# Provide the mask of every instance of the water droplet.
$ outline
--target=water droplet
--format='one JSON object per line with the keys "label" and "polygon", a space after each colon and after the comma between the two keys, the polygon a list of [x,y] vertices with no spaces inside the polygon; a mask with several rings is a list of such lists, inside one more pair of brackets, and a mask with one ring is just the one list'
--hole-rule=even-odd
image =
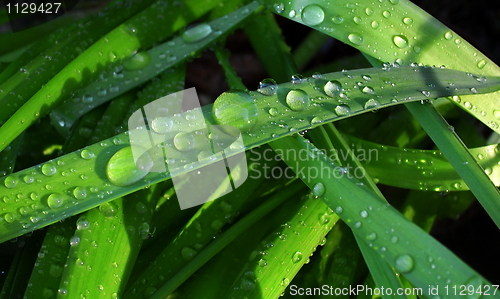
{"label": "water droplet", "polygon": [[390,3],[394,5],[397,5],[399,2],[399,0],[389,0]]}
{"label": "water droplet", "polygon": [[217,220],[212,221],[210,225],[210,226],[213,230],[218,231],[221,229],[224,224],[221,220],[215,219]]}
{"label": "water droplet", "polygon": [[76,223],[76,226],[78,230],[87,229],[90,227],[90,222],[83,216],[79,218]]}
{"label": "water droplet", "polygon": [[452,39],[453,38],[453,34],[450,32],[446,32],[444,36],[445,39],[448,40]]}
{"label": "water droplet", "polygon": [[205,23],[202,23],[185,31],[182,36],[184,42],[188,43],[192,43],[200,41],[207,37],[212,31],[212,29],[210,25]]}
{"label": "water droplet", "polygon": [[13,178],[15,177],[10,176],[5,178],[4,183],[5,187],[9,188],[10,189],[14,188],[14,186],[15,188],[18,182],[17,179]]}
{"label": "water droplet", "polygon": [[414,267],[414,262],[413,258],[410,255],[404,254],[396,257],[395,264],[395,268],[398,272],[403,273],[407,273],[411,271]]}
{"label": "water droplet", "polygon": [[294,253],[292,257],[292,261],[293,263],[297,263],[301,261],[302,259],[302,255],[303,257],[302,253],[297,251],[297,252]]}
{"label": "water droplet", "polygon": [[331,220],[331,216],[329,214],[325,213],[324,214],[320,214],[319,221],[322,224],[328,224]]}
{"label": "water droplet", "polygon": [[291,83],[294,84],[300,84],[304,82],[305,81],[303,76],[299,74],[295,74],[291,76]]}
{"label": "water droplet", "polygon": [[99,206],[99,210],[105,217],[110,218],[115,216],[117,212],[117,209],[114,203],[110,202],[105,202],[107,203],[104,203]]}
{"label": "water droplet", "polygon": [[183,247],[181,251],[181,255],[184,260],[187,261],[191,260],[197,253],[197,251],[189,247]]}
{"label": "water droplet", "polygon": [[11,223],[15,221],[17,217],[16,216],[15,214],[11,213],[5,213],[3,217],[6,222]]}
{"label": "water droplet", "polygon": [[368,240],[372,240],[370,241],[376,240],[377,236],[378,235],[374,232],[371,233],[366,236],[367,241]]}
{"label": "water droplet", "polygon": [[180,151],[184,152],[189,151],[193,149],[195,145],[195,139],[192,133],[190,132],[179,132],[174,138],[174,144],[176,148]]}
{"label": "water droplet", "polygon": [[80,242],[80,237],[76,236],[72,236],[69,241],[70,245],[71,246],[75,246],[79,244]]}
{"label": "water droplet", "polygon": [[365,86],[361,89],[362,93],[367,94],[374,94],[375,92],[373,88],[369,86]]}
{"label": "water droplet", "polygon": [[362,18],[358,16],[355,16],[353,19],[354,23],[359,24],[362,22]]}
{"label": "water droplet", "polygon": [[173,122],[171,118],[167,117],[155,117],[151,123],[151,129],[155,132],[159,134],[164,134],[168,133],[171,129],[173,125]]}
{"label": "water droplet", "polygon": [[45,163],[41,168],[42,173],[46,176],[50,176],[54,175],[57,171],[57,170],[56,166],[50,163]]}
{"label": "water droplet", "polygon": [[80,200],[85,199],[87,195],[87,191],[85,187],[78,186],[80,187],[76,187],[73,191],[73,194],[76,199]]}
{"label": "water droplet", "polygon": [[365,9],[365,11],[366,15],[370,16],[373,15],[374,12],[372,8],[368,7]]}
{"label": "water droplet", "polygon": [[486,60],[483,59],[483,60],[478,61],[477,66],[480,70],[481,69],[485,67],[487,63]]}
{"label": "water droplet", "polygon": [[363,38],[360,34],[354,33],[352,33],[348,35],[348,40],[352,43],[356,45],[361,45],[363,42]]}
{"label": "water droplet", "polygon": [[335,113],[339,116],[343,116],[348,115],[351,113],[351,110],[349,106],[347,105],[338,105],[335,109]]}
{"label": "water droplet", "polygon": [[424,91],[426,90],[420,92],[426,97],[430,97],[431,96],[431,92],[429,91]]}
{"label": "water droplet", "polygon": [[341,214],[343,212],[343,208],[341,206],[337,206],[334,211],[335,211],[336,214]]}
{"label": "water droplet", "polygon": [[393,37],[393,41],[395,45],[399,48],[405,48],[407,47],[409,42],[405,35],[396,35]]}
{"label": "water droplet", "polygon": [[216,122],[221,125],[231,125],[245,132],[249,131],[254,125],[254,121],[257,117],[258,112],[256,104],[253,98],[245,91],[234,91],[224,92],[217,98],[212,107],[212,112]]}
{"label": "water droplet", "polygon": [[151,59],[150,55],[148,52],[142,51],[144,52],[139,52],[129,58],[123,62],[123,66],[125,70],[131,71],[143,69],[145,67],[150,63]]}
{"label": "water droplet", "polygon": [[289,16],[290,18],[294,18],[296,15],[296,11],[292,9],[291,11],[290,9]]}
{"label": "water droplet", "polygon": [[409,17],[405,17],[403,20],[403,23],[409,25],[413,23],[413,19]]}
{"label": "water droplet", "polygon": [[82,98],[82,103],[92,103],[93,101],[93,96],[89,94],[85,94],[87,95],[83,95]]}
{"label": "water droplet", "polygon": [[94,154],[91,150],[85,149],[83,150],[82,150],[80,154],[82,158],[88,160],[94,158],[95,155]]}
{"label": "water droplet", "polygon": [[290,281],[288,278],[284,278],[281,282],[281,286],[284,286],[285,287],[289,285]]}
{"label": "water droplet", "polygon": [[270,78],[269,78],[262,80],[259,84],[259,86],[257,90],[260,93],[267,96],[270,96],[276,93],[278,89],[278,85],[277,85],[275,80]]}
{"label": "water droplet", "polygon": [[312,126],[313,125],[322,123],[325,120],[321,119],[323,118],[319,116],[315,116],[311,121]]}
{"label": "water droplet", "polygon": [[382,15],[386,18],[387,18],[391,17],[391,13],[388,11],[383,11]]}
{"label": "water droplet", "polygon": [[341,94],[343,90],[342,86],[340,82],[336,80],[332,80],[334,81],[329,81],[325,84],[324,88],[325,94],[331,97],[339,96]]}
{"label": "water droplet", "polygon": [[308,107],[310,102],[308,94],[302,90],[298,89],[293,90],[289,91],[286,97],[286,102],[290,109],[294,110],[295,111],[301,111],[307,108]]}
{"label": "water droplet", "polygon": [[362,210],[360,213],[360,216],[363,218],[367,218],[368,216],[368,212],[366,210]]}
{"label": "water droplet", "polygon": [[273,107],[269,109],[268,112],[271,116],[275,116],[279,114],[279,113],[278,109],[277,109]]}
{"label": "water droplet", "polygon": [[312,26],[318,25],[322,23],[324,19],[325,14],[323,9],[318,5],[314,4],[312,4],[305,7],[302,12],[302,20],[305,25]]}
{"label": "water droplet", "polygon": [[354,225],[355,228],[360,228],[362,225],[362,223],[358,221],[359,222],[355,222]]}
{"label": "water droplet", "polygon": [[121,149],[112,156],[109,161],[106,168],[106,173],[111,183],[118,186],[127,186],[139,181],[147,175],[149,171],[153,166],[153,162],[151,157],[146,151],[137,161],[137,166],[134,160],[132,153],[132,148],[129,146]]}
{"label": "water droplet", "polygon": [[478,93],[478,90],[476,88],[472,87],[473,88],[470,88],[471,93],[476,94]]}
{"label": "water droplet", "polygon": [[275,11],[279,14],[284,12],[285,8],[284,4],[282,3],[275,3],[274,5]]}
{"label": "water droplet", "polygon": [[313,188],[313,194],[318,197],[323,195],[325,193],[326,189],[323,183],[316,183]]}
{"label": "water droplet", "polygon": [[243,291],[244,290],[250,291],[254,289],[255,289],[255,283],[247,279],[244,278],[241,280],[240,287]]}
{"label": "water droplet", "polygon": [[373,99],[370,99],[365,103],[364,108],[367,109],[371,109],[380,107],[381,104],[380,103],[378,100],[371,98]]}
{"label": "water droplet", "polygon": [[136,209],[138,213],[146,213],[147,211],[147,207],[144,203],[140,202],[139,201],[136,205]]}
{"label": "water droplet", "polygon": [[63,204],[64,200],[63,195],[56,193],[52,193],[54,194],[50,194],[47,199],[47,203],[48,207],[54,209],[59,207]]}
{"label": "water droplet", "polygon": [[396,244],[399,240],[397,236],[392,236],[391,238],[391,242],[395,244],[395,242]]}
{"label": "water droplet", "polygon": [[260,259],[258,262],[259,266],[262,267],[266,267],[268,263],[266,259]]}
{"label": "water droplet", "polygon": [[333,23],[337,24],[341,24],[343,21],[344,20],[342,16],[337,15],[332,18]]}
{"label": "water droplet", "polygon": [[379,28],[379,22],[375,21],[373,21],[371,22],[371,26],[374,30],[375,29]]}

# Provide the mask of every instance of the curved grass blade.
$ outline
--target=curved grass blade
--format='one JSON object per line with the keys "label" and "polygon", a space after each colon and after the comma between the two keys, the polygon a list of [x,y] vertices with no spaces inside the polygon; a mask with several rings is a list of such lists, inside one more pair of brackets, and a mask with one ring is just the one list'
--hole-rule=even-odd
{"label": "curved grass blade", "polygon": [[[303,1],[292,0],[286,4],[279,0],[264,0],[270,10],[282,16],[311,27],[335,38],[381,61],[408,65],[414,62],[432,65],[444,65],[449,68],[485,75],[500,76],[500,68],[461,37],[411,2],[407,0],[385,1],[376,4],[354,5],[348,0],[335,1],[321,0],[305,5]],[[498,92],[482,96],[464,96],[453,102],[495,131],[500,133],[500,127],[494,113],[497,109],[496,99],[499,96]]]}
{"label": "curved grass blade", "polygon": [[[344,134],[344,137],[353,145],[352,154],[358,157],[369,174],[380,182],[384,184],[407,189],[436,191],[440,192],[469,190],[469,188],[440,150],[423,150],[404,148],[399,148],[378,144],[357,138]],[[496,186],[500,186],[500,170],[499,166],[500,158],[498,155],[498,144],[484,146],[469,149],[472,155],[476,157],[479,162]],[[384,153],[380,156],[376,153]]]}
{"label": "curved grass blade", "polygon": [[[67,97],[78,88],[87,84],[101,72],[105,66],[122,60],[129,57],[140,49],[149,47],[156,42],[160,41],[187,24],[191,20],[202,15],[215,6],[215,0],[204,1],[202,5],[193,0],[189,0],[182,6],[177,6],[161,1],[156,2],[117,27],[96,42],[67,65],[39,90],[0,127],[0,134],[3,138],[0,142],[0,150],[4,149],[12,140],[40,117],[45,114],[56,104]],[[169,18],[180,21],[165,22]],[[144,23],[144,18],[151,21]]]}
{"label": "curved grass blade", "polygon": [[[207,48],[210,44],[231,32],[247,18],[252,15],[259,6],[258,2],[253,2],[225,16],[211,22],[198,26],[171,40],[139,54],[145,62],[138,67],[132,64],[134,57],[122,64],[114,65],[106,70],[101,74],[102,80],[96,81],[79,91],[76,96],[68,100],[52,112],[51,116],[54,124],[63,132],[68,130],[78,118],[92,109],[129,90],[149,80],[165,70],[186,60]],[[64,126],[57,125],[59,123],[64,124]]]}
{"label": "curved grass blade", "polygon": [[[311,144],[301,137],[287,137],[275,141],[272,145],[275,149],[284,150],[291,147],[295,147],[318,153],[306,160],[297,158],[290,155],[282,155],[283,160],[298,172],[302,171],[300,178],[311,188],[318,183],[324,184],[325,190],[322,198],[353,230],[359,236],[364,236],[362,239],[387,262],[410,281],[413,286],[421,288],[424,297],[430,297],[429,286],[438,286],[441,298],[456,298],[453,294],[445,294],[445,286],[453,287],[462,285],[473,286],[475,291],[478,287],[488,286],[495,289],[491,284],[464,263],[442,245],[404,217],[392,207],[380,201],[376,195],[366,187],[358,185],[359,181],[351,174],[342,170]],[[324,169],[329,176],[319,176],[312,180],[303,169]],[[500,298],[500,294],[490,293],[495,298]]]}
{"label": "curved grass blade", "polygon": [[[212,108],[217,113],[217,107],[207,106],[201,108],[205,117],[187,121],[182,115],[173,119],[175,124],[169,132],[179,132],[194,125],[201,128],[207,124],[231,125],[241,130],[245,148],[232,148],[229,156],[285,136],[329,122],[389,106],[427,98],[428,94],[421,91],[425,89],[435,96],[444,96],[471,92],[470,87],[475,87],[480,92],[486,92],[498,89],[500,79],[488,78],[479,82],[473,77],[461,72],[446,69],[423,67],[400,67],[389,70],[379,69],[362,69],[354,71],[326,74],[321,77],[304,79],[299,83],[284,83],[279,85],[275,94],[267,95],[256,92],[246,94],[241,92],[225,93],[215,102],[220,106],[250,99],[250,107],[258,116],[249,123],[255,126],[252,131],[248,131],[248,122],[241,122],[237,117],[250,112],[238,107],[228,109],[228,118],[218,117],[217,122],[213,119]],[[107,166],[114,155],[130,169],[136,169],[130,146],[130,139],[127,132],[80,150],[0,179],[0,197],[9,199],[18,198],[19,200],[8,205],[0,202],[3,213],[0,217],[0,242],[28,232],[89,209],[102,203],[125,195],[156,182],[171,178],[170,173],[137,173],[131,181],[127,170],[107,171]],[[181,152],[173,149],[171,158],[177,161],[190,157],[193,170],[219,160],[205,161],[198,161],[197,151]],[[428,77],[439,78],[435,88],[430,88],[424,83]],[[120,178],[121,184],[112,183],[109,177]],[[19,214],[19,208],[27,208],[28,213],[24,215]],[[438,87],[447,86],[446,81],[455,83],[454,88]],[[84,197],[78,197],[82,188],[86,191]],[[185,168],[181,173],[189,172]],[[226,146],[233,142],[228,140]]]}

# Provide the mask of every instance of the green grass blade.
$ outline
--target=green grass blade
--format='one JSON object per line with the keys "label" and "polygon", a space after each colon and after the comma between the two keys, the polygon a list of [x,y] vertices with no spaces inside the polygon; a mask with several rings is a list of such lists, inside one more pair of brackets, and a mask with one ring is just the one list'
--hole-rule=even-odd
{"label": "green grass blade", "polygon": [[[440,150],[424,150],[405,148],[398,148],[371,142],[344,134],[349,143],[355,145],[351,152],[355,155],[358,156],[369,174],[384,184],[407,189],[437,191],[441,192],[469,190],[469,188]],[[500,158],[497,154],[498,150],[498,145],[495,144],[468,149],[489,176],[496,186],[500,186],[500,171],[499,166]],[[382,156],[376,153],[384,153]]]}
{"label": "green grass blade", "polygon": [[[206,1],[199,5],[194,0],[190,0],[183,5],[170,7],[164,2],[156,2],[127,21],[117,27],[100,39],[67,65],[39,90],[0,127],[0,134],[3,138],[0,143],[0,151],[4,148],[18,135],[40,117],[45,115],[52,107],[70,95],[73,91],[87,84],[101,72],[106,65],[121,61],[142,48],[148,48],[156,42],[160,41],[187,24],[191,20],[205,13],[215,5],[215,0]],[[176,22],[164,22],[163,18],[171,17],[180,20]],[[144,18],[153,22],[143,22]],[[160,14],[164,15],[162,19],[157,17]],[[137,68],[137,63],[133,64]]]}
{"label": "green grass blade", "polygon": [[[224,116],[219,116],[216,123],[210,110],[217,112],[217,107],[207,106],[203,107],[205,118],[196,120],[200,128],[202,121],[210,124],[231,125],[244,131],[242,135],[246,150],[278,138],[328,122],[338,120],[388,106],[424,99],[428,97],[427,91],[436,96],[451,95],[459,93],[469,93],[473,85],[480,93],[498,89],[500,79],[492,78],[480,82],[465,73],[446,69],[422,67],[401,67],[390,69],[363,69],[354,71],[326,74],[319,78],[304,79],[303,83],[285,83],[278,85],[276,93],[270,96],[255,91],[242,98],[241,92],[225,93],[217,100],[219,107],[250,98],[252,111],[257,111],[258,117],[249,122],[256,125],[252,131],[248,132],[248,122],[243,122],[237,117],[248,112],[238,107],[237,115],[230,109],[227,120]],[[125,169],[115,172],[106,170],[112,156],[123,162],[122,166],[132,170],[136,169],[132,157],[128,132],[122,134],[45,163],[15,173],[0,180],[0,197],[11,199],[15,197],[23,199],[8,205],[3,203],[4,213],[0,219],[0,241],[4,241],[94,207],[102,203],[126,195],[150,184],[171,178],[169,173],[130,173]],[[173,132],[194,125],[194,121],[188,121],[180,115],[174,122]],[[198,162],[197,155],[192,152],[193,170],[206,165],[206,161]],[[434,88],[430,88],[419,80],[426,82],[429,77],[439,81]],[[119,177],[124,183],[119,185],[111,183],[108,176]],[[336,81],[342,82],[343,96],[337,95]],[[18,210],[22,207],[29,207],[27,215],[19,215]],[[447,86],[446,82],[454,82],[455,88],[451,90],[441,86]],[[186,159],[186,154],[180,153],[172,159]],[[82,189],[86,190],[85,197],[75,197]],[[129,174],[140,175],[138,179],[130,180]],[[287,96],[293,89],[292,96],[287,105]],[[359,80],[365,80],[367,85],[358,85]],[[235,149],[234,154],[241,152],[243,148]],[[301,101],[304,94],[308,101]],[[377,102],[370,100],[377,95]],[[395,85],[383,83],[388,80]],[[288,109],[291,104],[295,110]],[[263,132],[258,135],[252,132]],[[376,86],[381,86],[378,91]],[[373,87],[375,94],[371,92]]]}
{"label": "green grass blade", "polygon": [[[456,298],[455,294],[445,293],[445,286],[473,285],[475,289],[482,285],[491,285],[446,248],[405,218],[392,207],[380,201],[376,195],[365,187],[358,185],[359,181],[351,174],[341,169],[313,146],[300,137],[286,137],[273,142],[274,147],[284,149],[292,147],[312,151],[318,151],[316,155],[306,160],[299,160],[290,155],[281,156],[287,164],[300,174],[300,178],[311,188],[320,183],[324,185],[325,192],[321,197],[355,232],[359,236],[364,236],[363,240],[387,262],[410,281],[413,286],[422,288],[425,297],[429,297],[428,291],[430,286],[438,286],[441,292],[439,293],[442,298]],[[312,170],[324,169],[321,176],[312,177],[304,175]],[[500,297],[499,293],[492,297]]]}
{"label": "green grass blade", "polygon": [[[232,31],[250,16],[259,6],[258,2],[253,2],[227,15],[202,26],[209,25],[209,30],[200,32],[195,38],[186,38],[186,33],[151,49],[140,53],[137,57],[141,56],[146,61],[131,67],[134,57],[122,64],[114,64],[100,75],[107,80],[96,81],[81,90],[73,97],[54,110],[51,115],[53,122],[61,132],[66,132],[78,118],[92,109],[129,90],[146,82],[165,70],[185,61],[200,53],[215,41],[225,36]],[[195,32],[200,29],[193,28],[188,32]],[[57,125],[61,122],[64,126]]]}
{"label": "green grass blade", "polygon": [[[374,4],[353,5],[349,0],[332,1],[320,0],[312,4],[305,5],[303,1],[291,1],[285,4],[278,0],[265,0],[267,7],[274,12],[282,16],[311,27],[335,38],[381,61],[391,63],[395,61],[402,65],[408,65],[414,62],[440,66],[444,65],[449,68],[485,75],[500,75],[500,69],[493,62],[458,35],[411,2],[407,0],[387,1]],[[494,130],[500,132],[498,120],[494,115],[498,93],[482,96],[463,96],[456,104]]]}

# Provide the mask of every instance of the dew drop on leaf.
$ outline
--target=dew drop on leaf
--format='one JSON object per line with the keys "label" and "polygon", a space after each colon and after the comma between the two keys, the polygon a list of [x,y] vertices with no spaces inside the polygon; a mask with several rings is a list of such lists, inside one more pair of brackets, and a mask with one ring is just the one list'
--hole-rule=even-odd
{"label": "dew drop on leaf", "polygon": [[54,175],[57,171],[57,170],[56,166],[50,163],[45,163],[41,168],[42,173],[46,176],[50,176]]}
{"label": "dew drop on leaf", "polygon": [[129,146],[121,149],[112,156],[109,161],[106,168],[106,173],[111,183],[118,186],[127,186],[137,182],[146,176],[151,168],[153,167],[153,160],[147,151],[137,160],[137,166],[134,160],[132,153],[132,148]]}
{"label": "dew drop on leaf", "polygon": [[131,71],[143,69],[145,67],[150,63],[151,59],[150,54],[147,52],[142,51],[144,52],[139,52],[124,61],[123,64],[124,69]]}
{"label": "dew drop on leaf", "polygon": [[108,203],[104,203],[99,206],[99,210],[105,217],[110,218],[115,216],[117,212],[117,208],[113,202],[106,202]]}
{"label": "dew drop on leaf", "polygon": [[395,264],[395,268],[398,272],[403,273],[407,273],[413,270],[414,266],[414,262],[413,258],[410,255],[404,254],[396,257]]}
{"label": "dew drop on leaf", "polygon": [[56,193],[52,193],[54,194],[50,194],[47,199],[47,203],[48,207],[54,209],[60,207],[63,203],[64,202],[63,195]]}
{"label": "dew drop on leaf", "polygon": [[379,101],[375,99],[371,98],[373,99],[370,99],[365,103],[364,108],[367,109],[372,109],[377,108],[381,105]]}
{"label": "dew drop on leaf", "polygon": [[84,159],[88,160],[94,158],[95,155],[94,154],[91,150],[85,149],[81,151],[80,156]]}
{"label": "dew drop on leaf", "polygon": [[202,23],[190,28],[183,33],[182,38],[184,42],[188,43],[192,43],[200,41],[207,37],[212,31],[212,29],[210,25],[206,23]]}
{"label": "dew drop on leaf", "polygon": [[152,120],[151,125],[151,129],[155,132],[159,134],[164,134],[168,133],[171,129],[173,125],[173,122],[171,118],[167,117],[157,117]]}
{"label": "dew drop on leaf", "polygon": [[304,91],[300,89],[296,89],[288,92],[286,96],[286,102],[289,108],[295,111],[301,111],[305,109],[309,106],[310,102],[309,95]]}
{"label": "dew drop on leaf", "polygon": [[195,139],[192,133],[190,132],[181,132],[177,134],[176,134],[174,138],[174,145],[179,151],[184,152],[189,151],[193,149],[195,144]]}
{"label": "dew drop on leaf", "polygon": [[360,34],[354,33],[352,33],[348,35],[348,40],[352,43],[356,45],[360,45],[363,44],[363,38]]}
{"label": "dew drop on leaf", "polygon": [[235,127],[244,132],[249,131],[255,124],[254,120],[256,119],[258,112],[256,104],[253,98],[245,91],[236,90],[222,93],[215,101],[212,107],[212,112],[216,122],[221,125],[230,125]]}
{"label": "dew drop on leaf", "polygon": [[393,43],[399,48],[405,48],[407,47],[409,42],[407,38],[403,35],[395,35],[393,38]]}
{"label": "dew drop on leaf", "polygon": [[301,261],[302,259],[303,254],[302,253],[297,251],[297,252],[294,253],[292,257],[292,261],[293,263],[297,263]]}
{"label": "dew drop on leaf", "polygon": [[270,96],[276,93],[278,89],[278,86],[275,80],[271,78],[266,78],[259,83],[259,86],[257,90],[260,93],[267,96]]}
{"label": "dew drop on leaf", "polygon": [[85,199],[87,195],[87,191],[85,187],[77,186],[73,191],[73,195],[76,199],[80,200]]}
{"label": "dew drop on leaf", "polygon": [[318,25],[322,23],[324,19],[325,15],[324,11],[320,6],[315,4],[312,4],[305,7],[302,12],[302,20],[305,25],[312,26]]}
{"label": "dew drop on leaf", "polygon": [[340,82],[336,80],[332,80],[327,82],[324,87],[325,94],[331,97],[335,97],[340,95],[341,94],[343,90],[342,86]]}
{"label": "dew drop on leaf", "polygon": [[325,193],[326,189],[323,183],[319,182],[320,183],[316,183],[313,187],[313,191],[312,189],[314,195],[318,197],[323,195]]}
{"label": "dew drop on leaf", "polygon": [[16,187],[18,180],[11,176],[9,176],[5,178],[4,183],[5,187],[9,188],[10,189],[14,188],[15,187]]}
{"label": "dew drop on leaf", "polygon": [[351,110],[349,106],[344,104],[336,106],[335,111],[335,112],[338,116],[342,116],[349,115],[351,112]]}

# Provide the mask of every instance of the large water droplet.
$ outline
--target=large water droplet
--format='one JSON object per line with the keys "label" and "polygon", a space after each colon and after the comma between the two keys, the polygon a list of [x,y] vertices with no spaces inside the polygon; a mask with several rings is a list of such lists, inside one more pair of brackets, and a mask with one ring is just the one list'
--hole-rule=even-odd
{"label": "large water droplet", "polygon": [[5,187],[9,188],[10,189],[14,188],[14,186],[15,188],[18,182],[17,179],[13,178],[15,177],[10,176],[5,178],[4,183]]}
{"label": "large water droplet", "polygon": [[403,35],[396,35],[393,37],[393,41],[395,45],[399,48],[403,48],[407,47],[409,42],[407,38]]}
{"label": "large water droplet", "polygon": [[365,103],[364,108],[366,109],[370,109],[377,108],[381,105],[379,101],[375,99],[371,98],[373,99],[370,99]]}
{"label": "large water droplet", "polygon": [[327,95],[332,97],[339,96],[342,92],[343,90],[342,85],[339,81],[335,80],[333,80],[327,82],[324,87],[324,90]]}
{"label": "large water droplet", "polygon": [[85,199],[87,195],[87,191],[85,187],[78,186],[73,190],[73,194],[76,199],[80,200]]}
{"label": "large water droplet", "polygon": [[319,6],[315,4],[312,4],[305,7],[302,12],[302,19],[303,23],[309,26],[313,26],[321,24],[323,22],[325,14],[323,9]]}
{"label": "large water droplet", "polygon": [[256,104],[253,98],[246,92],[237,90],[222,93],[216,100],[213,105],[212,110],[213,115],[216,122],[221,125],[231,125],[245,132],[249,131],[254,125],[254,121],[256,118],[258,113]]}
{"label": "large water droplet", "polygon": [[347,105],[338,105],[335,109],[335,113],[339,116],[343,116],[348,115],[351,113],[351,110],[349,106]]}
{"label": "large water droplet", "polygon": [[275,94],[278,89],[278,85],[277,85],[275,80],[270,78],[269,78],[262,80],[259,84],[259,88],[256,90],[260,93],[264,95],[270,96],[274,94]]}
{"label": "large water droplet", "polygon": [[108,203],[104,203],[99,206],[99,210],[105,217],[110,218],[115,216],[117,212],[117,209],[114,203],[110,202],[106,202]]}
{"label": "large water droplet", "polygon": [[159,134],[164,134],[168,133],[171,129],[173,125],[173,122],[171,118],[167,117],[155,117],[151,123],[151,129],[155,132]]}
{"label": "large water droplet", "polygon": [[45,163],[41,168],[42,173],[47,176],[51,176],[55,174],[57,171],[57,170],[56,166],[50,163]]}
{"label": "large water droplet", "polygon": [[195,142],[195,138],[191,132],[179,132],[174,138],[174,146],[180,151],[184,152],[189,151],[194,148]]}
{"label": "large water droplet", "polygon": [[314,185],[313,190],[313,194],[318,197],[323,195],[325,193],[326,189],[323,183],[318,183]]}
{"label": "large water droplet", "polygon": [[90,222],[83,216],[79,218],[76,223],[76,226],[78,230],[87,229],[90,227]]}
{"label": "large water droplet", "polygon": [[260,259],[258,262],[259,266],[261,267],[265,267],[269,264],[268,263],[266,259]]}
{"label": "large water droplet", "polygon": [[365,94],[374,94],[375,92],[373,88],[369,86],[365,86],[360,90]]}
{"label": "large water droplet", "polygon": [[54,194],[50,194],[47,199],[47,203],[48,207],[53,209],[56,208],[60,207],[63,204],[64,200],[63,195],[56,193],[52,193]]}
{"label": "large water droplet", "polygon": [[361,45],[363,42],[363,38],[360,34],[354,33],[352,33],[348,35],[348,40],[352,43],[356,45]]}
{"label": "large water droplet", "polygon": [[395,264],[395,268],[398,272],[403,273],[407,273],[411,271],[414,267],[414,262],[413,258],[410,255],[404,254],[396,257]]}
{"label": "large water droplet", "polygon": [[95,155],[94,154],[91,150],[85,149],[81,151],[80,156],[84,159],[88,160],[94,158]]}
{"label": "large water droplet", "polygon": [[297,252],[294,253],[292,257],[292,261],[293,263],[297,263],[301,261],[302,259],[303,254],[302,253],[297,251]]}
{"label": "large water droplet", "polygon": [[134,55],[123,62],[123,68],[130,71],[139,70],[145,67],[150,63],[151,59],[150,54],[147,52],[139,52]]}
{"label": "large water droplet", "polygon": [[212,29],[210,25],[205,23],[202,23],[185,31],[182,36],[184,42],[189,43],[193,43],[201,40],[207,37],[212,31]]}
{"label": "large water droplet", "polygon": [[288,92],[286,96],[286,102],[290,109],[294,110],[295,111],[301,111],[305,109],[309,106],[310,102],[310,100],[308,94],[304,91],[299,89],[295,89]]}
{"label": "large water droplet", "polygon": [[76,236],[72,236],[69,241],[70,242],[70,246],[75,246],[79,244],[80,242],[80,237]]}
{"label": "large water droplet", "polygon": [[127,186],[137,182],[146,176],[154,164],[150,155],[146,152],[137,160],[137,166],[134,160],[131,147],[124,147],[115,153],[110,159],[106,168],[106,173],[110,181],[117,186]]}
{"label": "large water droplet", "polygon": [[480,70],[481,69],[485,67],[487,63],[486,60],[483,59],[483,60],[478,61],[477,66]]}

